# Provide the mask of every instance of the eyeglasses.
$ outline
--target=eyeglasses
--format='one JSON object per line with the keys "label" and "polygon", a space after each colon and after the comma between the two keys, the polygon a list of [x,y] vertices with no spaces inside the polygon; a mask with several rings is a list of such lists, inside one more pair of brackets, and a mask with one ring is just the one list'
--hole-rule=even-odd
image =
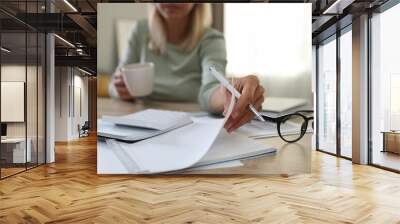
{"label": "eyeglasses", "polygon": [[312,121],[312,128],[314,128],[313,121],[314,117],[308,115],[313,115],[313,110],[302,110],[293,113],[278,117],[274,118],[266,115],[261,116],[267,121],[273,122],[277,124],[277,130],[280,137],[284,141],[289,143],[293,143],[299,141],[304,135],[307,131],[309,121]]}

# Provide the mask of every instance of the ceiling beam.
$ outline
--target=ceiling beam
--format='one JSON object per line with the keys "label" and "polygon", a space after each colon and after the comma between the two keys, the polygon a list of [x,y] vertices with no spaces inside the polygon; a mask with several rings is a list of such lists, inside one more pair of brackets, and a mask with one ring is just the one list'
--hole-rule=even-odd
{"label": "ceiling beam", "polygon": [[337,0],[331,3],[327,8],[323,10],[323,14],[342,14],[344,10],[345,9],[355,1],[356,0]]}
{"label": "ceiling beam", "polygon": [[97,65],[97,63],[96,56],[55,56],[55,65],[58,66],[68,66],[81,67],[85,67],[89,68],[93,71],[96,71]]}
{"label": "ceiling beam", "polygon": [[82,15],[78,14],[67,14],[68,17],[72,20],[86,32],[90,38],[96,38],[97,36],[97,31]]}
{"label": "ceiling beam", "polygon": [[312,27],[312,31],[313,33],[319,30],[328,22],[333,18],[335,17],[333,16],[319,16],[315,22],[313,22]]}

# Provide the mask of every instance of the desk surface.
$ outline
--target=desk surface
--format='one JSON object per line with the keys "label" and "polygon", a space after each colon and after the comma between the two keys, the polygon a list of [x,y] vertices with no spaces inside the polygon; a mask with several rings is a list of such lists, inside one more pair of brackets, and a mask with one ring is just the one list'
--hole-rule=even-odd
{"label": "desk surface", "polygon": [[[242,162],[244,165],[240,167],[217,169],[196,171],[187,172],[184,174],[251,174],[255,175],[272,174],[291,175],[301,173],[307,173],[311,171],[311,134],[306,134],[299,142],[291,144],[286,143],[278,137],[267,138],[256,140],[266,145],[276,147],[278,151],[273,155],[271,155],[249,160],[243,160]],[[126,102],[114,99],[106,98],[98,98],[98,108],[97,113],[99,118],[104,115],[121,115],[136,112],[148,108],[152,108],[176,110],[180,110],[190,112],[195,112],[200,110],[198,104],[188,103],[162,102],[148,101]]]}

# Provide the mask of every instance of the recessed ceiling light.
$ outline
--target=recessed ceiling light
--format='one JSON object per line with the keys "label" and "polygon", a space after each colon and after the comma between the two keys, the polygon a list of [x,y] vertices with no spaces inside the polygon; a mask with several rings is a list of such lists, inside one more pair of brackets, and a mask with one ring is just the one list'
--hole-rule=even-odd
{"label": "recessed ceiling light", "polygon": [[93,74],[85,70],[78,67],[78,71],[79,70],[84,73],[90,76]]}
{"label": "recessed ceiling light", "polygon": [[68,45],[73,48],[75,48],[75,45],[74,45],[70,42],[60,36],[56,34],[53,35]]}
{"label": "recessed ceiling light", "polygon": [[73,11],[78,12],[78,11],[68,0],[64,0],[64,3],[68,5]]}
{"label": "recessed ceiling light", "polygon": [[3,51],[7,53],[10,53],[12,51],[4,47],[1,47],[1,49],[0,47],[1,51]]}

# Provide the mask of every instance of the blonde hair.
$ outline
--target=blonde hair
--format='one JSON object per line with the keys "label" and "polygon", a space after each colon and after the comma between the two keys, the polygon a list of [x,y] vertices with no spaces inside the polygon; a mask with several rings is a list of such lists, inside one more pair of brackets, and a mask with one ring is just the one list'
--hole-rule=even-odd
{"label": "blonde hair", "polygon": [[[211,27],[212,22],[211,5],[210,3],[195,3],[189,15],[189,31],[186,39],[177,47],[183,51],[189,52],[195,48],[200,40],[204,32],[207,28]],[[148,21],[149,29],[149,48],[155,51],[160,54],[164,54],[167,40],[167,34],[165,21],[161,14],[156,8],[153,3],[149,8],[149,17]]]}

